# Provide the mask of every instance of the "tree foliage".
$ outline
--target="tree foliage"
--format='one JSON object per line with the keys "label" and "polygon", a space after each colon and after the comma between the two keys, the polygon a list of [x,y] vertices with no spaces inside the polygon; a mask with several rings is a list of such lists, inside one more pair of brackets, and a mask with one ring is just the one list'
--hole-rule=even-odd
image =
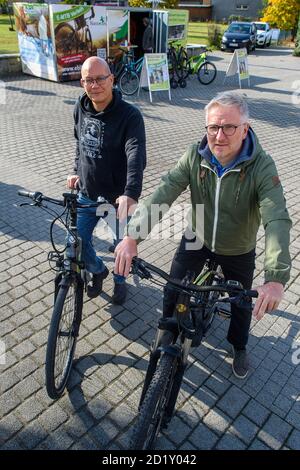
{"label": "tree foliage", "polygon": [[276,27],[280,29],[287,30],[295,29],[297,26],[300,9],[300,0],[268,0],[266,8],[263,11],[263,16],[261,21],[265,21],[270,23],[272,27]]}
{"label": "tree foliage", "polygon": [[[180,0],[165,0],[164,3],[162,3],[158,4],[156,8],[159,9],[173,9],[177,7],[178,5],[178,1]],[[132,7],[137,7],[150,8],[152,7],[151,3],[150,3],[145,0],[129,0],[129,6]]]}

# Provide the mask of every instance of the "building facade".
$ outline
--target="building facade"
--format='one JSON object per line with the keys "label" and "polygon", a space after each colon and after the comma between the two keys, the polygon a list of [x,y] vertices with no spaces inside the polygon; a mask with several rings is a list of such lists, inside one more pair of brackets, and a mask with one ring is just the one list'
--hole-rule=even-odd
{"label": "building facade", "polygon": [[260,18],[263,5],[263,0],[200,0],[196,1],[186,0],[179,0],[179,8],[188,9],[190,12],[190,21],[220,21],[227,22],[229,17],[232,15],[239,16],[256,20]]}

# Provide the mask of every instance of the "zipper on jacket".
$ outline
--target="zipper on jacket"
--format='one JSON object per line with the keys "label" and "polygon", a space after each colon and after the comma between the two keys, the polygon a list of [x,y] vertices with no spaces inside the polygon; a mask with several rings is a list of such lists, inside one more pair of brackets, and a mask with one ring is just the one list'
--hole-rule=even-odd
{"label": "zipper on jacket", "polygon": [[214,221],[213,225],[212,244],[211,242],[212,247],[211,252],[215,252],[216,233],[217,229],[219,210],[219,202],[220,192],[221,182],[222,178],[229,174],[231,172],[239,172],[242,170],[240,169],[233,169],[229,170],[220,177],[218,175],[213,169],[208,166],[204,164],[202,167],[208,168],[211,172],[215,174],[217,179],[217,183],[215,195],[215,206]]}

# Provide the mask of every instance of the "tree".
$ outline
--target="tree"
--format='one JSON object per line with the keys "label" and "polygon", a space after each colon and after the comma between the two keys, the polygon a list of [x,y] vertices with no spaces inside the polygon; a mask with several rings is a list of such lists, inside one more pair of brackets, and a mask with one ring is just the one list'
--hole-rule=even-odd
{"label": "tree", "polygon": [[299,57],[300,55],[300,12],[299,14],[298,29],[296,43],[295,42],[295,47],[293,55]]}
{"label": "tree", "polygon": [[285,30],[292,30],[292,40],[294,40],[296,34],[300,9],[300,0],[269,0],[266,7],[263,12],[263,16],[261,21],[265,21],[270,23],[274,27]]}

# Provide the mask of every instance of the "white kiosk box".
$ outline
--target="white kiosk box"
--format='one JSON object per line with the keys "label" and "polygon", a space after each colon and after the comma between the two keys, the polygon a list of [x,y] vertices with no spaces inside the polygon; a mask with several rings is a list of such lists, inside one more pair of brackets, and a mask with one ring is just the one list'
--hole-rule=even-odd
{"label": "white kiosk box", "polygon": [[122,53],[119,49],[121,44],[136,44],[135,53],[137,58],[143,54],[142,47],[142,38],[145,27],[143,23],[143,18],[148,17],[152,20],[154,39],[154,52],[167,53],[168,42],[172,40],[182,44],[186,43],[189,12],[185,10],[156,10],[141,8],[112,7],[101,5],[92,6],[86,5],[23,3],[13,3],[23,72],[39,77],[56,81],[79,80],[82,63],[90,56],[97,55],[104,58]]}

